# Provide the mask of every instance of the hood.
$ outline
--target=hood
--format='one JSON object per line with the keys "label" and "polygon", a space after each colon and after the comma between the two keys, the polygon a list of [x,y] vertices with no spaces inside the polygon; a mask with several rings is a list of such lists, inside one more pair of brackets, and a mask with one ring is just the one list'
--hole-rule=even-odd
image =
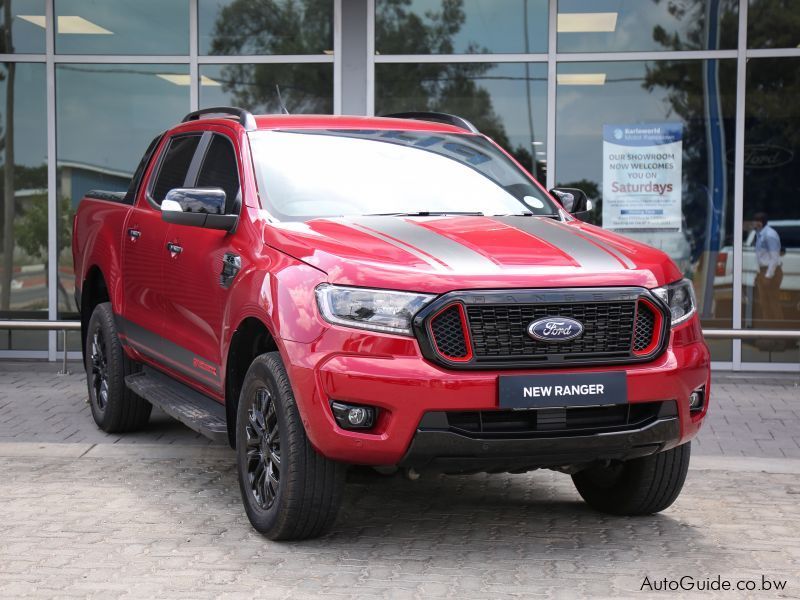
{"label": "hood", "polygon": [[547,217],[524,217],[441,216],[423,217],[363,216],[280,223],[265,228],[265,243],[278,249],[327,273],[330,282],[346,285],[438,293],[459,289],[574,287],[633,285],[651,288],[678,280],[682,275],[663,252],[624,237],[578,221],[561,222]]}

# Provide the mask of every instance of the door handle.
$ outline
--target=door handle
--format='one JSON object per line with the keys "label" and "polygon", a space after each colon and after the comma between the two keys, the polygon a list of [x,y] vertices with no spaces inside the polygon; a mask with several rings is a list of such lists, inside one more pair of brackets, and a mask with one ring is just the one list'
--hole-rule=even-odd
{"label": "door handle", "polygon": [[133,228],[129,228],[127,231],[131,241],[134,241],[141,237],[141,232],[137,229]]}
{"label": "door handle", "polygon": [[168,242],[166,245],[168,251],[174,255],[180,254],[182,251],[182,247],[179,245],[172,242]]}

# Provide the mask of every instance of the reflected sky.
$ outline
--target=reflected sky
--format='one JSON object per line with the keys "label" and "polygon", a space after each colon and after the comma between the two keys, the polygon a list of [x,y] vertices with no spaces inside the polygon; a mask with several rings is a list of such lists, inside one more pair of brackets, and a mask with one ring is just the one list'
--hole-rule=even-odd
{"label": "reflected sky", "polygon": [[[45,53],[45,29],[19,16],[39,16],[44,17],[45,11],[45,0],[5,0],[11,2],[12,26],[12,49],[3,49],[4,53],[28,53]],[[0,26],[5,27],[4,16],[4,11],[0,9]]]}
{"label": "reflected sky", "polygon": [[[116,172],[131,174],[148,144],[155,135],[180,121],[189,111],[188,65],[123,65],[61,64],[56,66],[57,120],[57,154],[59,162],[78,163]],[[170,80],[158,75],[183,75],[185,79]],[[185,81],[185,85],[173,83]]]}
{"label": "reflected sky", "polygon": [[60,33],[61,27],[55,41],[56,52],[63,54],[172,54],[187,55],[189,50],[189,0],[55,0],[55,16],[81,17],[90,23],[78,23],[78,32],[83,28],[90,31],[92,24],[112,33]]}

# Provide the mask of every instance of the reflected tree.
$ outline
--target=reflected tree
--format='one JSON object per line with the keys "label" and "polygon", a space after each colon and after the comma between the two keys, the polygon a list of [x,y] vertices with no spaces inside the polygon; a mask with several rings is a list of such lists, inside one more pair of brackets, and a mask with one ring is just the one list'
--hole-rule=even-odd
{"label": "reflected tree", "polygon": [[[30,198],[26,205],[26,209],[22,215],[16,219],[14,228],[17,246],[30,258],[43,261],[45,274],[49,272],[49,258],[47,248],[48,212],[47,194],[39,194]],[[58,257],[71,244],[72,236],[72,222],[74,214],[74,209],[70,198],[65,197],[60,199],[57,227]],[[56,280],[60,306],[67,312],[73,312],[78,310],[73,299],[64,286],[61,275]],[[42,178],[46,177],[46,166],[34,169],[18,168],[23,172],[29,171],[33,173],[43,172]]]}
{"label": "reflected tree", "polygon": [[[259,54],[267,55],[319,53],[332,48],[331,0],[235,0],[221,9],[214,26],[210,54],[221,55]],[[281,112],[276,92],[276,85],[280,87],[282,98],[288,110],[293,113],[331,113],[333,108],[331,98],[333,85],[330,65],[252,64],[225,65],[222,71],[222,90],[231,94],[235,104],[252,111],[272,113]]]}

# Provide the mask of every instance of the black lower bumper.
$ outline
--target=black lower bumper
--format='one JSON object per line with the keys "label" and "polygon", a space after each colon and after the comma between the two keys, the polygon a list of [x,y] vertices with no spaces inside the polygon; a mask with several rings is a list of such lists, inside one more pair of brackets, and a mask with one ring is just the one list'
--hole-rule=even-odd
{"label": "black lower bumper", "polygon": [[410,447],[400,466],[421,470],[428,469],[449,473],[492,472],[519,472],[545,467],[559,467],[584,464],[599,460],[627,460],[657,453],[677,445],[680,437],[680,425],[677,417],[659,419],[638,429],[624,431],[560,437],[545,437],[490,439],[465,436],[451,431],[419,429],[415,435]]}

